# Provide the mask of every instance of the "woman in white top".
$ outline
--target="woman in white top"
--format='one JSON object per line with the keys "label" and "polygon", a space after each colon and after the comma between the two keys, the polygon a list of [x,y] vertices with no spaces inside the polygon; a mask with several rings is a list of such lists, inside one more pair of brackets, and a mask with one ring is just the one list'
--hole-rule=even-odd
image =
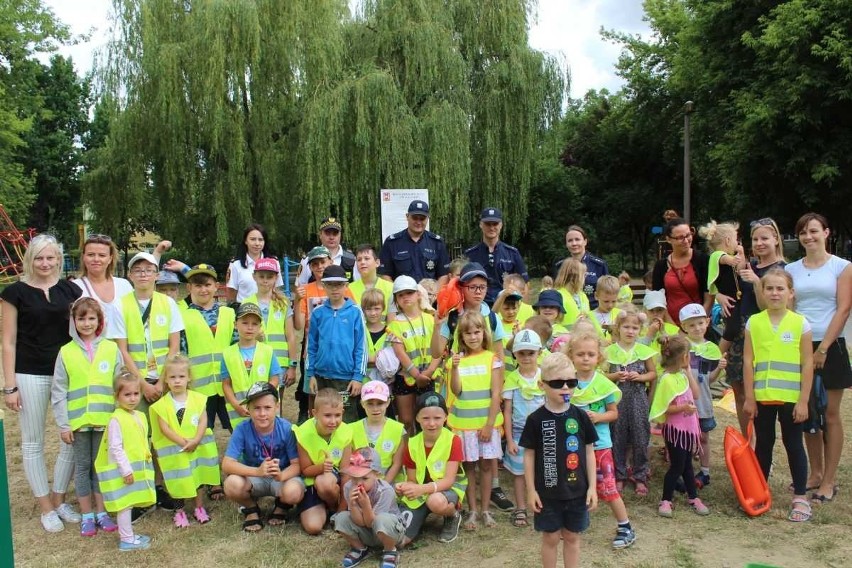
{"label": "woman in white top", "polygon": [[[81,276],[73,281],[82,291],[82,296],[95,298],[104,310],[105,320],[106,337],[111,339],[115,337],[112,322],[116,322],[121,316],[121,310],[120,299],[134,289],[127,279],[114,276],[117,260],[119,256],[118,248],[109,236],[101,234],[90,234],[84,243],[81,255]],[[158,243],[153,254],[158,262],[162,252],[171,248],[171,242],[165,240]]]}
{"label": "woman in white top", "polygon": [[[264,228],[258,224],[251,224],[244,231],[242,240],[237,250],[236,258],[229,265],[226,289],[226,296],[229,303],[234,301],[241,302],[258,291],[253,276],[255,261],[263,257],[274,257],[268,250],[268,237]],[[283,280],[279,274],[276,284],[277,287],[283,286]]]}
{"label": "woman in white top", "polygon": [[844,328],[852,306],[852,268],[850,262],[830,254],[825,247],[830,232],[826,218],[816,213],[807,213],[798,220],[795,231],[805,252],[805,257],[784,267],[793,276],[797,311],[806,317],[812,328],[814,354],[813,359],[815,375],[821,375],[828,397],[828,406],[826,412],[825,441],[821,433],[805,435],[810,465],[810,475],[807,486],[817,490],[810,496],[813,501],[825,502],[832,500],[837,490],[836,477],[844,440],[840,409],[844,389],[852,386],[852,373],[844,336]]}

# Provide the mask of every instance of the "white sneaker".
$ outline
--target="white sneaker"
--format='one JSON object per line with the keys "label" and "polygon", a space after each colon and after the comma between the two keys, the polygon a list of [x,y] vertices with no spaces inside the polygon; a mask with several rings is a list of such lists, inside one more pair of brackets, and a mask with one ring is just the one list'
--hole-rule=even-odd
{"label": "white sneaker", "polygon": [[64,525],[57,512],[58,511],[53,511],[41,515],[41,522],[43,527],[47,532],[54,533],[60,532],[64,530]]}
{"label": "white sneaker", "polygon": [[82,519],[81,515],[76,511],[75,511],[73,507],[67,503],[62,503],[58,508],[57,506],[56,512],[61,520],[66,523],[80,523]]}

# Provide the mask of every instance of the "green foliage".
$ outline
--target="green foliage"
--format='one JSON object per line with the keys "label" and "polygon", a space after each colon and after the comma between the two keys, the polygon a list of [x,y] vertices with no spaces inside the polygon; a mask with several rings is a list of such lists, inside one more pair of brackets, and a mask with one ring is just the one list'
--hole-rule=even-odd
{"label": "green foliage", "polygon": [[[329,213],[344,218],[348,242],[377,241],[380,227],[378,195],[381,188],[428,188],[434,207],[433,222],[448,239],[467,239],[475,229],[471,213],[487,203],[506,210],[508,235],[521,233],[526,217],[532,164],[541,133],[560,117],[565,78],[553,61],[527,48],[527,15],[533,3],[520,0],[482,5],[471,0],[371,0],[362,3],[359,13],[350,17],[346,0],[288,0],[173,2],[169,0],[114,0],[117,36],[100,84],[113,120],[103,146],[91,153],[93,171],[86,182],[88,198],[97,218],[142,217],[141,207],[154,204],[162,231],[193,253],[211,254],[233,244],[247,222],[264,222],[276,247],[296,248]],[[128,194],[120,205],[96,203],[100,196],[114,192],[113,183]],[[108,161],[120,159],[117,173]]]}

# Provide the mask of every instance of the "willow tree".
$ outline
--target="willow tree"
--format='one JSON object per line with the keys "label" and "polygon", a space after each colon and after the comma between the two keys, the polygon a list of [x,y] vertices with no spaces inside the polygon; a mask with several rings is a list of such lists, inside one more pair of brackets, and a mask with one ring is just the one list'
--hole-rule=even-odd
{"label": "willow tree", "polygon": [[[380,187],[426,187],[435,206],[434,225],[449,237],[465,237],[475,226],[473,212],[488,202],[506,209],[508,229],[516,234],[524,225],[531,164],[538,134],[560,111],[565,82],[553,61],[527,47],[527,30],[532,1],[508,0],[482,5],[472,0],[363,0],[356,15],[349,15],[347,0],[115,0],[116,41],[109,55],[104,87],[120,103],[110,138],[116,149],[103,155],[128,155],[137,170],[130,178],[140,194],[153,189],[161,209],[162,230],[190,249],[198,237],[212,236],[219,247],[232,243],[249,219],[266,223],[279,244],[300,244],[329,213],[343,217],[350,241],[378,241]],[[96,215],[117,215],[109,202]],[[210,242],[195,247],[210,250]]]}
{"label": "willow tree", "polygon": [[[343,53],[342,22],[348,12],[345,0],[183,0],[113,0],[114,36],[103,71],[104,94],[119,102],[109,148],[105,155],[116,152],[134,157],[138,194],[153,188],[160,207],[161,231],[177,240],[184,249],[205,251],[233,244],[248,221],[264,222],[278,240],[301,231],[295,160],[302,101],[340,73]],[[122,208],[110,203],[93,203],[96,215],[118,216]],[[107,194],[109,186],[92,186],[89,195]]]}

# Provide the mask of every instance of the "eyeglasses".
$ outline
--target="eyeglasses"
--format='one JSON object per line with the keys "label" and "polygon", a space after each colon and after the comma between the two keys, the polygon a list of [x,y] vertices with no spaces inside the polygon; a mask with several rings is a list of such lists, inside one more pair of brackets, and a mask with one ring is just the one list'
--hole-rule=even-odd
{"label": "eyeglasses", "polygon": [[671,234],[668,238],[669,238],[676,241],[685,241],[692,238],[694,236],[690,233],[688,234],[676,236]]}
{"label": "eyeglasses", "polygon": [[464,287],[471,291],[475,293],[483,292],[486,291],[487,287],[486,285],[466,285]]}
{"label": "eyeglasses", "polygon": [[562,388],[566,386],[569,388],[576,388],[578,385],[578,379],[574,378],[565,378],[563,379],[557,379],[542,381],[545,384],[552,389],[557,390]]}
{"label": "eyeglasses", "polygon": [[135,276],[152,276],[159,271],[156,269],[134,269],[129,272]]}

